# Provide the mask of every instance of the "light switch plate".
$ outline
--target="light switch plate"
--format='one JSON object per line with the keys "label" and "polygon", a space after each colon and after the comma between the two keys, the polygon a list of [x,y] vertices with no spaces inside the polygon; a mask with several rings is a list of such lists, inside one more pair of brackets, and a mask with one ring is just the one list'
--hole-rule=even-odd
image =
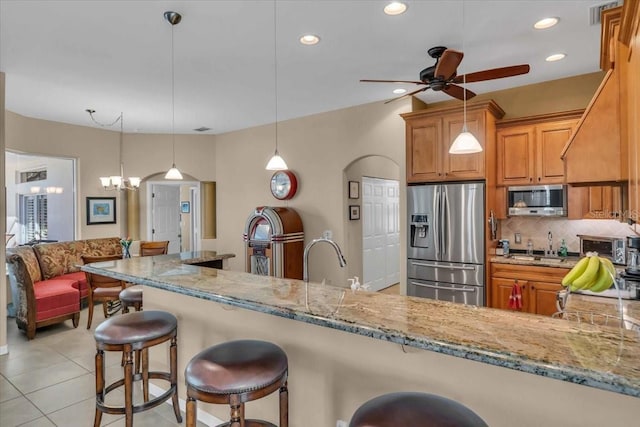
{"label": "light switch plate", "polygon": [[514,238],[514,240],[516,244],[520,244],[522,242],[521,235],[520,233],[515,233]]}

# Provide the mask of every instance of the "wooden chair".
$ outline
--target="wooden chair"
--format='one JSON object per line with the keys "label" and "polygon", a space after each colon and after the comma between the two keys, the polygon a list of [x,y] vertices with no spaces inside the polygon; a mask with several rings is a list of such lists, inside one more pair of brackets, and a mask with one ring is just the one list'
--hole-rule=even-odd
{"label": "wooden chair", "polygon": [[[104,315],[106,319],[111,314],[108,312],[106,302],[112,302],[119,301],[119,294],[125,287],[125,282],[101,275],[85,272],[89,291],[88,296],[88,306],[89,310],[88,314],[87,329],[90,329],[92,321],[94,305],[97,302],[102,302]],[[82,256],[83,264],[99,262],[119,260],[123,258],[119,255],[112,255],[108,256]]]}
{"label": "wooden chair", "polygon": [[150,256],[167,254],[168,250],[169,241],[140,241],[140,256]]}
{"label": "wooden chair", "polygon": [[[133,285],[127,284],[127,287],[118,295],[122,305],[122,310],[123,314],[129,313],[129,307],[133,307],[137,311],[141,311],[142,309],[143,298],[142,285]],[[167,254],[168,250],[169,241],[142,241],[140,244],[140,256],[150,256]]]}

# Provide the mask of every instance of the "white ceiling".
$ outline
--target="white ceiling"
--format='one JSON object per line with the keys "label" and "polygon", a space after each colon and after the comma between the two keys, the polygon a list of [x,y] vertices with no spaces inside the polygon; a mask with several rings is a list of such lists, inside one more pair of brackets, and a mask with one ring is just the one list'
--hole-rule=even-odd
{"label": "white ceiling", "polygon": [[[175,57],[175,133],[193,133],[193,129],[204,125],[216,134],[273,122],[281,120],[392,98],[395,84],[359,83],[359,78],[417,80],[419,71],[435,62],[426,54],[429,47],[440,45],[465,51],[458,74],[524,63],[532,65],[529,75],[469,84],[468,89],[481,93],[598,71],[600,25],[589,24],[589,8],[607,0],[499,1],[466,0],[464,7],[461,1],[407,1],[408,11],[393,18],[382,13],[386,1],[277,0],[274,26],[274,3],[270,1],[87,1],[48,1],[0,0],[0,69],[6,73],[6,109],[26,116],[94,127],[84,109],[93,108],[99,121],[110,122],[124,111],[125,132],[171,133],[171,26],[163,18],[164,11],[173,10],[183,14],[182,22],[174,27]],[[545,16],[560,17],[560,24],[546,31],[533,30],[532,23]],[[305,33],[319,34],[321,41],[317,46],[302,46],[297,40]],[[426,103],[448,99],[446,95],[428,90],[419,96]],[[568,54],[565,60],[547,64],[543,58],[556,51]],[[277,57],[277,96],[274,82]]]}

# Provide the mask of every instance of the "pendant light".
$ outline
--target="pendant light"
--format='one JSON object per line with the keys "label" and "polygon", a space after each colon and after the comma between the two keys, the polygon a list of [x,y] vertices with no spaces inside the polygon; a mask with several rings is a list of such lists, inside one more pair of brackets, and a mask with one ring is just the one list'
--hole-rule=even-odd
{"label": "pendant light", "polygon": [[[449,154],[468,154],[481,152],[483,149],[476,137],[467,129],[466,114],[466,75],[463,74],[463,126],[460,134],[454,140],[449,150]],[[464,32],[465,24],[464,1],[462,3],[462,26],[463,30],[462,45],[462,51],[464,51]]]}
{"label": "pendant light", "polygon": [[172,86],[172,167],[167,172],[164,179],[171,180],[182,180],[183,178],[182,174],[177,168],[175,164],[175,86],[174,55],[174,26],[180,23],[182,18],[180,14],[172,11],[166,11],[164,15],[165,20],[170,23],[172,27],[171,36],[171,64]]}
{"label": "pendant light", "polygon": [[277,60],[277,21],[276,16],[277,14],[276,1],[274,0],[274,66],[275,70],[274,72],[275,76],[274,80],[275,106],[275,150],[274,154],[269,161],[266,167],[266,170],[287,170],[288,168],[286,163],[283,158],[279,155],[278,148],[278,76],[277,69],[278,71]]}
{"label": "pendant light", "polygon": [[135,190],[140,186],[141,178],[139,177],[132,177],[124,178],[124,169],[122,157],[124,136],[123,125],[123,113],[120,114],[112,123],[106,124],[97,121],[93,115],[96,110],[90,109],[84,110],[88,113],[92,121],[101,127],[110,127],[119,122],[120,123],[119,148],[120,172],[120,176],[108,176],[99,178],[100,181],[105,190]]}

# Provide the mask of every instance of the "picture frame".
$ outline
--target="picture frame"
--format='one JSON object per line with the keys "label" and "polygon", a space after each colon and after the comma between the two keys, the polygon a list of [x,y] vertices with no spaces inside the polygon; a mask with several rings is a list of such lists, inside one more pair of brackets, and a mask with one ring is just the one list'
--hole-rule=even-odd
{"label": "picture frame", "polygon": [[116,197],[92,197],[88,196],[86,199],[86,215],[87,225],[112,224],[116,223]]}
{"label": "picture frame", "polygon": [[348,198],[351,199],[359,199],[359,182],[357,181],[349,181],[348,184],[349,184],[348,191]]}
{"label": "picture frame", "polygon": [[185,213],[186,214],[190,213],[190,202],[188,201],[182,201],[180,204],[181,209],[181,213]]}
{"label": "picture frame", "polygon": [[360,218],[360,205],[349,205],[349,220],[359,220]]}

